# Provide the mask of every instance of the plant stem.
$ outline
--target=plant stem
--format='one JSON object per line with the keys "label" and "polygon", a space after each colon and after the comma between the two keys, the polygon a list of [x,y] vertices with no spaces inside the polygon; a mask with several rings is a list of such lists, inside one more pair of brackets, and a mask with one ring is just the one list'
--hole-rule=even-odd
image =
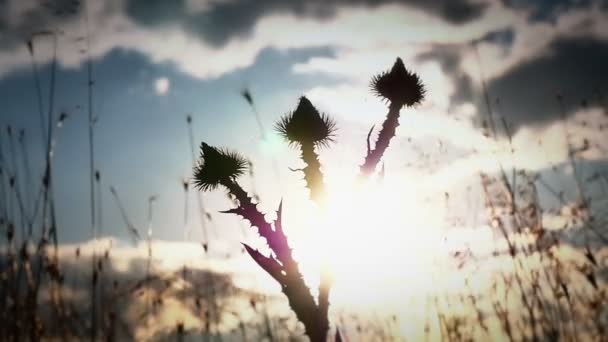
{"label": "plant stem", "polygon": [[[202,197],[200,193],[195,193],[196,198],[199,211],[199,214],[203,236],[203,244],[205,253],[209,252],[208,251],[209,245],[209,239],[208,235],[209,235],[207,226],[205,222],[205,213],[206,213]],[[192,127],[192,123],[191,118],[187,120],[188,127],[189,141],[193,166],[196,165],[196,157],[194,145],[194,140]]]}
{"label": "plant stem", "polygon": [[310,143],[303,143],[300,145],[301,151],[301,159],[308,165],[302,169],[306,183],[306,185],[310,191],[310,198],[322,207],[325,193],[323,177],[321,170],[321,165],[319,159],[319,157],[314,148],[314,144]]}
{"label": "plant stem", "polygon": [[[280,219],[281,209],[279,209],[278,218],[275,224],[275,229],[265,220],[264,216],[251,201],[251,199],[238,183],[230,179],[225,179],[221,183],[239,202],[239,207],[226,212],[237,214],[250,221],[251,225],[258,227],[258,232],[267,242],[270,248],[276,255],[278,262],[272,257],[265,257],[256,251],[249,251],[253,259],[264,269],[280,283],[283,293],[287,296],[290,306],[300,321],[304,324],[307,336],[314,342],[325,342],[329,325],[327,318],[328,301],[325,297],[329,295],[329,289],[323,281],[323,287],[327,287],[327,291],[321,291],[320,301],[324,305],[317,305],[299,270],[297,262],[293,259],[290,246],[283,232]],[[272,263],[271,267],[280,267],[280,276],[264,262]],[[264,261],[257,260],[253,253]]]}
{"label": "plant stem", "polygon": [[400,106],[391,103],[389,107],[389,111],[380,131],[379,135],[374,148],[367,153],[364,163],[360,168],[360,173],[361,177],[367,178],[373,173],[389,145],[391,140],[396,134],[396,130],[399,124],[398,119],[399,121]]}
{"label": "plant stem", "polygon": [[84,17],[86,29],[86,38],[88,59],[87,64],[87,89],[88,125],[89,150],[90,204],[91,226],[93,238],[92,270],[91,295],[91,333],[90,337],[91,341],[96,340],[97,328],[97,288],[96,249],[97,232],[95,207],[95,190],[94,175],[95,171],[94,158],[94,128],[95,120],[93,116],[93,67],[92,63],[90,33],[88,13],[88,3],[85,3],[85,13]]}

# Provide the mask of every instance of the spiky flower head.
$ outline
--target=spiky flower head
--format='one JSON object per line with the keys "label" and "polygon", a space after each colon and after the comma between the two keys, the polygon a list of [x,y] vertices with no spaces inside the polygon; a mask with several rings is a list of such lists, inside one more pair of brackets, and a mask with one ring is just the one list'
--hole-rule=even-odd
{"label": "spiky flower head", "polygon": [[370,86],[373,92],[378,96],[388,100],[392,103],[400,107],[405,106],[413,106],[420,103],[424,99],[425,91],[424,87],[418,75],[406,69],[401,58],[397,59],[390,71],[383,72],[377,75],[372,78]]}
{"label": "spiky flower head", "polygon": [[199,163],[194,170],[194,183],[200,190],[205,191],[213,190],[224,181],[233,181],[238,177],[242,175],[247,171],[248,163],[246,159],[238,153],[214,147],[201,142]]}
{"label": "spiky flower head", "polygon": [[307,98],[302,95],[296,110],[283,116],[275,125],[275,130],[292,144],[297,144],[310,143],[323,146],[333,142],[336,128],[335,122],[327,115],[319,112]]}

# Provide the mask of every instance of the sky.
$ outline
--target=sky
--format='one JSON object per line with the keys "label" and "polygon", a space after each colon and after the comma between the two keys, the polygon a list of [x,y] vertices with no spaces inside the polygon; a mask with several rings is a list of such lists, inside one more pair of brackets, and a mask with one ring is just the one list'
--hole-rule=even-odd
{"label": "sky", "polygon": [[[272,209],[290,187],[280,179],[292,177],[288,171],[276,178],[276,162],[285,167],[296,162],[292,151],[284,148],[270,132],[270,142],[262,143],[255,117],[240,94],[244,88],[251,91],[265,131],[272,132],[273,121],[294,108],[299,96],[307,95],[319,109],[333,116],[341,126],[336,148],[321,152],[329,164],[352,169],[361,161],[365,132],[385,116],[385,105],[368,91],[369,77],[390,67],[396,57],[402,57],[409,68],[420,74],[429,93],[424,104],[408,112],[388,160],[397,171],[406,166],[398,159],[414,161],[416,152],[399,141],[415,139],[416,149],[430,154],[439,140],[448,153],[436,159],[433,172],[421,172],[435,181],[446,181],[445,173],[464,179],[493,164],[492,157],[471,155],[471,150],[483,150],[493,143],[483,136],[487,112],[481,87],[484,80],[494,112],[506,121],[514,144],[529,147],[532,138],[545,138],[542,152],[531,148],[517,162],[519,167],[540,171],[566,159],[556,94],[563,94],[563,113],[571,120],[588,121],[593,128],[605,122],[608,44],[606,40],[608,5],[605,1],[343,1],[140,1],[118,0],[85,3],[78,1],[0,1],[0,90],[2,102],[2,124],[24,130],[34,173],[40,175],[42,137],[32,60],[26,43],[30,40],[41,86],[43,111],[47,112],[54,37],[43,32],[57,33],[57,67],[53,116],[63,112],[70,116],[58,132],[54,157],[57,207],[65,241],[72,242],[90,238],[89,209],[87,58],[92,56],[92,110],[96,119],[94,145],[95,163],[102,180],[103,227],[106,234],[124,237],[126,233],[108,188],[115,187],[135,225],[145,226],[148,196],[158,195],[154,210],[155,236],[166,239],[182,239],[184,226],[181,179],[190,176],[192,162],[185,116],[192,115],[195,145],[202,141],[239,150],[254,162],[259,193]],[[584,152],[591,163],[603,165],[606,145]],[[222,209],[221,196],[209,195],[208,207]],[[499,142],[509,139],[499,124]]]}
{"label": "sky", "polygon": [[[57,209],[62,241],[72,242],[90,239],[87,60],[91,56],[95,168],[100,171],[101,234],[126,238],[128,234],[109,189],[114,186],[134,224],[145,232],[149,196],[158,198],[153,204],[154,237],[179,241],[187,229],[194,238],[202,238],[194,193],[190,191],[185,224],[182,180],[191,177],[192,159],[186,116],[192,115],[195,149],[201,141],[242,151],[254,164],[254,181],[244,180],[262,199],[261,207],[270,212],[284,196],[297,208],[307,205],[298,175],[286,169],[298,164],[297,155],[283,144],[272,130],[273,122],[294,108],[300,95],[307,95],[318,108],[338,121],[338,144],[320,152],[329,177],[340,177],[356,169],[363,156],[366,131],[383,120],[387,107],[369,91],[370,76],[389,68],[397,56],[403,58],[408,68],[419,74],[428,92],[421,106],[405,112],[397,138],[386,156],[386,169],[395,174],[405,174],[419,183],[431,186],[418,190],[433,194],[452,190],[460,180],[468,182],[480,171],[497,172],[496,160],[510,153],[506,146],[510,137],[515,149],[521,152],[509,162],[522,169],[540,171],[564,164],[567,155],[561,117],[565,116],[572,127],[572,145],[592,136],[590,147],[581,158],[593,170],[605,164],[606,145],[601,138],[606,119],[608,3],[588,1],[459,1],[445,2],[405,1],[117,1],[98,2],[62,1],[1,1],[0,90],[2,101],[2,124],[25,132],[26,152],[31,160],[30,176],[19,160],[20,184],[33,199],[35,188],[25,186],[42,175],[43,138],[35,77],[40,79],[43,113],[48,112],[53,54],[53,37],[57,37],[57,64],[52,111],[56,121],[61,112],[69,115],[56,135],[54,158]],[[221,193],[204,194],[203,204],[216,221],[211,226],[235,225],[214,212],[230,206]],[[491,139],[482,81],[486,84],[489,102],[499,122],[497,139]],[[241,95],[243,89],[250,90],[267,139],[263,141],[254,114]],[[10,139],[3,129],[3,149],[9,163]],[[557,94],[564,96],[561,105],[556,99]]]}
{"label": "sky", "polygon": [[[101,235],[128,237],[109,188],[114,186],[134,224],[145,230],[149,196],[156,196],[153,209],[154,237],[173,240],[184,238],[184,229],[201,235],[194,192],[189,193],[187,218],[185,223],[182,180],[191,177],[192,158],[186,116],[192,115],[195,148],[202,141],[240,151],[253,161],[255,176],[250,189],[260,194],[263,208],[271,212],[281,198],[291,196],[296,208],[302,205],[299,177],[286,169],[299,161],[272,131],[273,122],[294,108],[300,95],[307,95],[319,109],[336,118],[339,128],[337,145],[321,152],[328,174],[353,171],[362,160],[366,131],[382,121],[387,107],[369,92],[369,77],[388,68],[397,57],[403,58],[408,68],[420,74],[428,94],[423,104],[406,112],[393,149],[386,156],[387,169],[395,173],[404,172],[432,186],[434,194],[450,191],[458,180],[474,179],[480,170],[497,171],[497,155],[508,154],[507,143],[522,151],[513,163],[518,168],[539,171],[561,165],[567,157],[561,117],[575,124],[572,144],[583,144],[582,137],[595,137],[581,159],[592,171],[605,165],[606,147],[596,129],[606,126],[608,31],[608,4],[604,1],[463,1],[439,2],[413,1],[145,1],[116,0],[100,2],[60,1],[0,1],[0,90],[2,105],[1,124],[25,132],[26,151],[32,167],[28,176],[20,164],[22,188],[39,178],[42,171],[43,135],[40,125],[40,108],[47,113],[53,63],[53,37],[57,37],[53,116],[69,115],[56,135],[54,158],[57,209],[62,241],[72,242],[90,239],[87,58],[91,57],[95,168],[100,171]],[[490,140],[483,84],[498,122],[498,137]],[[221,194],[206,194],[202,202],[211,214],[229,204]],[[241,95],[243,89],[250,90],[267,139],[263,140],[254,114]],[[3,146],[8,164],[10,139],[3,129]],[[38,104],[35,77],[40,79],[42,107]],[[217,217],[217,225],[234,224]],[[36,191],[27,186],[31,199]],[[562,93],[561,105],[555,98]]]}
{"label": "sky", "polygon": [[[150,229],[153,238],[166,243],[204,241],[195,188],[184,194],[183,181],[191,181],[193,162],[187,117],[191,116],[195,156],[201,141],[239,151],[253,163],[253,174],[241,178],[245,189],[260,196],[260,208],[271,216],[283,200],[286,224],[297,254],[320,245],[331,252],[333,243],[355,235],[366,236],[364,225],[390,227],[382,232],[432,241],[438,237],[429,227],[444,226],[447,219],[455,219],[460,227],[472,227],[483,215],[483,199],[470,193],[479,191],[479,172],[496,174],[501,168],[523,170],[542,175],[545,185],[538,191],[548,207],[560,205],[550,191],[563,191],[569,204],[577,199],[568,156],[570,142],[581,178],[604,177],[604,183],[589,190],[592,195],[605,193],[608,182],[608,63],[608,0],[455,0],[451,1],[395,0],[251,0],[117,0],[97,1],[65,0],[0,0],[0,136],[4,185],[12,172],[30,211],[41,182],[45,141],[40,117],[68,115],[56,128],[53,155],[53,182],[60,241],[73,247],[93,238],[90,221],[89,104],[94,117],[94,162],[101,178],[95,194],[99,235],[128,245],[131,238],[110,188],[114,188],[129,218],[143,236]],[[365,155],[366,136],[373,125],[377,133],[388,107],[368,89],[371,76],[390,68],[398,56],[420,77],[428,93],[421,105],[402,110],[399,129],[384,159],[386,181],[363,203],[350,203],[348,196],[354,176]],[[336,214],[322,225],[310,217],[310,205],[300,173],[288,170],[302,167],[297,151],[287,146],[273,130],[274,122],[296,107],[299,97],[304,95],[338,123],[336,143],[319,151]],[[202,194],[203,207],[212,216],[204,221],[213,242],[212,254],[232,253],[240,247],[239,241],[261,242],[237,218],[217,213],[233,206],[222,190]],[[401,250],[401,241],[382,238],[353,240],[345,247],[352,256],[369,243],[385,246],[368,262],[388,261],[383,269],[402,266],[403,258],[393,259],[388,251]],[[495,115],[496,134],[488,127],[488,108]],[[241,94],[247,88],[256,106],[252,110]],[[346,222],[348,227],[326,235],[323,230]],[[422,243],[400,257],[411,256],[430,245]],[[409,222],[406,236],[394,223]],[[353,209],[362,214],[358,225],[352,221]],[[360,266],[340,260],[351,271]],[[363,214],[370,209],[384,219]]]}

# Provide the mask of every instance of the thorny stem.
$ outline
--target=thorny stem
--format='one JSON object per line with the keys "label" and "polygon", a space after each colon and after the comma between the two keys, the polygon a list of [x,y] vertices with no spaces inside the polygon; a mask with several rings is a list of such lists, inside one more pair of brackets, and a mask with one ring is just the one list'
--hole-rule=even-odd
{"label": "thorny stem", "polygon": [[391,139],[395,136],[396,130],[399,124],[399,120],[400,106],[393,103],[391,103],[389,107],[389,111],[380,131],[379,135],[374,148],[367,153],[364,163],[360,168],[360,175],[363,177],[368,177],[373,173],[389,145]]}
{"label": "thorny stem", "polygon": [[301,151],[301,159],[308,165],[302,169],[307,186],[310,191],[310,195],[312,200],[322,207],[324,197],[325,193],[323,175],[321,171],[321,166],[318,155],[314,149],[314,144],[310,143],[303,143],[300,145]]}
{"label": "thorny stem", "polygon": [[[256,262],[276,280],[280,283],[283,293],[287,296],[290,306],[300,321],[304,324],[306,333],[313,342],[325,342],[329,326],[327,316],[329,289],[329,281],[322,281],[318,306],[315,301],[303,278],[296,261],[292,257],[291,249],[281,226],[280,215],[275,224],[275,229],[265,220],[264,216],[253,203],[251,198],[241,186],[233,180],[225,179],[221,183],[239,201],[239,207],[226,212],[237,214],[248,220],[251,225],[258,228],[259,235],[264,238],[275,255],[278,261],[271,257],[264,257],[259,252],[248,250]],[[280,208],[278,216],[282,213]],[[259,260],[256,256],[264,260]]]}
{"label": "thorny stem", "polygon": [[300,273],[296,263],[293,259],[290,247],[279,223],[274,231],[272,225],[267,222],[263,214],[258,210],[256,204],[252,203],[252,199],[240,185],[234,181],[230,180],[221,182],[239,202],[239,207],[226,212],[236,214],[241,216],[249,221],[251,225],[257,227],[259,235],[263,237],[267,242],[269,247],[275,254],[277,258],[281,263],[283,267],[288,268],[293,272]]}
{"label": "thorny stem", "polygon": [[[230,180],[224,180],[221,184],[227,188],[230,194],[231,194],[239,201],[238,214],[249,220],[251,225],[257,227],[260,235],[266,239],[271,240],[273,232],[270,224],[266,222],[264,215],[258,211],[256,205],[252,203],[252,199],[240,185],[234,181]],[[269,241],[269,247],[272,243]]]}
{"label": "thorny stem", "polygon": [[318,319],[321,326],[321,331],[325,333],[325,336],[321,336],[322,340],[320,341],[325,341],[327,332],[329,328],[328,309],[329,311],[329,298],[331,286],[332,282],[328,271],[322,271],[319,287],[318,302],[318,308],[320,315]]}

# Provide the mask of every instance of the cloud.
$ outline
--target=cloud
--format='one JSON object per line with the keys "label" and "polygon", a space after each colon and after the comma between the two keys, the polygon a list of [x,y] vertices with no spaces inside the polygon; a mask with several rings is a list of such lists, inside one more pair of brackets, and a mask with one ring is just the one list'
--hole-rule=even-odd
{"label": "cloud", "polygon": [[478,108],[474,123],[479,127],[486,121],[487,113],[482,86],[482,72],[485,80],[493,109],[508,121],[514,131],[526,126],[544,127],[560,118],[560,112],[554,96],[559,92],[565,96],[565,109],[567,117],[580,108],[582,99],[591,106],[607,106],[598,99],[602,96],[601,89],[606,88],[606,81],[599,76],[604,71],[608,40],[607,13],[583,7],[560,14],[553,23],[530,21],[518,11],[512,12],[507,8],[502,11],[511,14],[507,26],[490,30],[477,41],[475,50],[471,43],[456,45],[440,44],[418,54],[417,61],[424,63],[437,62],[449,77],[455,91],[450,94],[451,108],[472,102]]}
{"label": "cloud", "polygon": [[[210,321],[211,335],[221,335],[229,340],[238,340],[243,328],[251,339],[261,339],[262,318],[260,308],[270,310],[270,319],[275,326],[277,335],[285,338],[302,335],[303,331],[299,328],[287,329],[286,324],[295,318],[289,311],[286,299],[276,290],[269,295],[265,287],[263,291],[248,269],[252,266],[247,255],[228,259],[206,256],[199,244],[152,241],[152,259],[149,269],[146,242],[133,246],[111,238],[103,238],[78,245],[62,244],[58,247],[59,270],[63,279],[60,291],[63,305],[70,309],[66,320],[56,315],[57,303],[55,286],[45,275],[40,288],[39,316],[47,337],[60,337],[68,330],[78,338],[85,336],[91,308],[91,270],[93,251],[97,254],[98,333],[107,337],[112,335],[119,340],[176,340],[177,323],[182,323],[188,340],[208,334],[206,323]],[[6,249],[1,249],[0,254],[0,266],[6,262]],[[262,270],[257,276],[266,280]]]}
{"label": "cloud", "polygon": [[533,59],[525,61],[511,69],[506,73],[488,82],[488,90],[493,98],[501,98],[499,112],[516,129],[526,125],[541,126],[559,119],[561,110],[555,96],[560,93],[564,97],[563,106],[566,115],[571,115],[581,107],[581,102],[586,101],[590,106],[602,107],[606,105],[598,99],[599,93],[608,88],[608,80],[604,75],[608,75],[608,42],[592,38],[565,38],[552,42],[545,53]]}
{"label": "cloud", "polygon": [[251,35],[260,19],[267,16],[281,14],[293,15],[299,18],[310,18],[324,20],[331,20],[340,8],[356,7],[373,9],[385,5],[395,4],[422,10],[432,15],[454,24],[463,24],[476,19],[483,14],[486,4],[467,0],[457,0],[446,2],[432,2],[421,0],[383,0],[379,1],[369,0],[334,0],[330,1],[318,0],[287,0],[233,1],[203,1],[206,5],[203,10],[192,11],[192,5],[187,5],[194,2],[172,1],[127,0],[127,14],[138,23],[150,27],[179,26],[213,46],[219,47],[223,46],[232,39],[242,39]]}
{"label": "cloud", "polygon": [[0,48],[4,50],[7,49],[13,49],[19,45],[25,45],[25,41],[30,37],[37,32],[46,30],[50,27],[72,20],[77,16],[80,10],[79,1],[73,5],[67,6],[56,1],[47,1],[44,6],[37,2],[33,1],[15,1],[5,0],[0,3],[1,14],[0,15],[0,26],[3,30],[3,34],[0,37]]}
{"label": "cloud", "polygon": [[[542,23],[535,26],[522,17],[522,12],[532,9],[509,6],[497,2],[467,0],[432,2],[417,0],[401,1],[397,0],[315,1],[294,0],[288,1],[269,0],[250,2],[227,0],[193,0],[169,1],[115,0],[88,3],[87,14],[92,48],[87,48],[87,27],[82,4],[77,1],[47,1],[44,6],[35,0],[3,1],[4,16],[0,16],[0,26],[4,27],[0,43],[0,75],[16,68],[25,68],[30,61],[25,43],[35,32],[52,29],[58,32],[58,58],[63,65],[78,67],[89,54],[96,59],[117,48],[135,50],[147,55],[155,62],[171,62],[187,73],[202,78],[212,78],[251,64],[260,51],[268,47],[280,49],[326,46],[348,49],[374,49],[390,46],[404,50],[423,50],[415,44],[459,44],[482,37],[496,45],[497,41],[508,42],[533,25],[534,38],[546,34],[550,24]],[[48,62],[52,55],[52,47],[47,38],[36,38],[33,45],[36,59],[41,63]],[[515,45],[521,41],[529,46],[514,52],[513,63],[519,63],[521,51],[535,52],[525,40],[517,39]],[[560,15],[558,23],[572,14]],[[518,27],[515,31],[504,30],[507,26]],[[366,31],[361,30],[360,23],[366,23]],[[489,69],[488,76],[495,75]],[[487,33],[496,33],[491,38]]]}
{"label": "cloud", "polygon": [[455,84],[454,91],[449,96],[451,106],[457,106],[465,103],[469,103],[476,96],[476,91],[474,81],[471,76],[464,71],[461,66],[463,57],[463,46],[440,46],[423,52],[416,56],[416,61],[422,63],[429,61],[433,61],[439,64],[443,73],[451,78],[451,82]]}
{"label": "cloud", "polygon": [[[60,245],[58,257],[63,281],[59,290],[45,278],[40,291],[40,320],[47,338],[57,338],[67,330],[77,338],[87,335],[86,320],[90,316],[92,251],[97,250],[99,309],[100,336],[110,333],[118,340],[176,340],[177,325],[182,322],[188,340],[206,336],[206,317],[214,318],[214,313],[206,314],[213,302],[222,314],[219,329],[213,321],[210,331],[230,341],[241,340],[244,331],[251,340],[262,340],[269,318],[277,340],[290,340],[303,336],[303,326],[295,322],[295,316],[290,310],[283,294],[265,300],[260,293],[243,286],[236,271],[226,259],[204,256],[201,247],[195,244],[152,241],[153,256],[150,277],[147,277],[147,245],[126,246],[115,240],[100,239],[95,243],[90,241],[81,245]],[[395,335],[410,337],[414,330],[424,330],[425,302],[412,300],[420,296],[459,296],[464,293],[479,296],[479,307],[484,307],[486,297],[481,296],[492,288],[496,275],[509,275],[513,270],[507,242],[482,223],[480,228],[451,229],[433,239],[432,245],[409,244],[407,249],[421,254],[411,259],[396,258],[389,252],[394,249],[377,247],[380,254],[387,253],[382,262],[368,265],[371,272],[386,266],[386,278],[360,277],[361,263],[345,265],[356,281],[342,284],[336,282],[332,292],[332,322],[336,322],[347,336],[366,336],[366,332],[351,325],[356,319],[365,327],[373,327],[376,321],[384,322],[391,316],[400,329]],[[575,267],[584,263],[583,249],[588,245],[585,229],[558,229],[540,241],[539,246],[546,246],[548,240],[557,238],[561,241],[552,250],[560,259],[569,275],[571,293],[586,293],[588,284]],[[397,225],[394,232],[399,238],[388,241],[386,236],[362,240],[368,246],[378,239],[390,244],[404,245],[403,232],[406,226]],[[608,250],[598,239],[590,245],[597,260],[605,260]],[[535,255],[522,255],[522,260],[531,270],[542,269]],[[535,239],[527,234],[513,236],[519,246],[533,246]],[[412,225],[410,236],[419,240],[428,233],[422,226]],[[600,288],[606,284],[605,267],[600,264],[597,275]],[[525,315],[525,309],[519,302],[509,308],[514,316]],[[542,215],[548,221],[559,221],[558,214]],[[381,294],[365,290],[375,286],[382,286]],[[348,300],[346,306],[337,305],[339,297]],[[271,278],[260,269],[258,279]],[[54,309],[68,308],[64,317]],[[589,316],[582,315],[577,322],[586,323]],[[363,308],[358,307],[366,297],[371,299]],[[404,279],[409,279],[406,293],[404,297]],[[248,259],[247,269],[256,268]],[[467,258],[458,257],[463,253],[472,253]],[[6,254],[1,254],[0,264],[6,260]],[[348,322],[342,322],[339,317],[349,317]],[[364,249],[353,249],[357,252],[370,253]],[[407,267],[394,267],[391,263],[401,264]],[[576,301],[577,306],[587,301]],[[491,313],[487,319],[494,320]],[[365,315],[372,313],[374,318]]]}
{"label": "cloud", "polygon": [[[398,17],[415,15],[431,18],[435,21],[458,26],[474,21],[484,13],[485,4],[466,0],[436,3],[416,0],[408,1],[333,1],[328,3],[320,1],[276,1],[272,0],[256,2],[220,1],[162,1],[114,0],[88,3],[85,17],[84,6],[78,1],[47,1],[44,6],[34,0],[13,0],[2,3],[6,10],[0,18],[3,34],[0,38],[0,75],[15,69],[26,67],[30,61],[26,44],[37,31],[55,31],[58,38],[58,59],[65,66],[78,67],[89,55],[99,59],[115,48],[130,49],[145,53],[155,62],[174,62],[181,70],[202,78],[215,77],[238,68],[250,65],[258,53],[265,48],[274,47],[279,49],[333,45],[356,45],[380,36],[389,36],[386,32],[397,32],[394,27],[398,25],[402,30],[404,22],[413,22]],[[53,47],[49,38],[37,37],[33,42],[35,57],[40,64],[51,61]],[[370,23],[370,30],[358,36],[352,36],[361,22]],[[92,44],[89,49],[87,34]],[[322,36],[315,32],[326,32]],[[383,23],[380,18],[389,20]]]}
{"label": "cloud", "polygon": [[525,11],[527,19],[532,22],[539,22],[543,21],[548,22],[555,23],[561,14],[574,10],[598,8],[604,10],[608,10],[608,1],[602,0],[501,0],[507,7],[519,10]]}

